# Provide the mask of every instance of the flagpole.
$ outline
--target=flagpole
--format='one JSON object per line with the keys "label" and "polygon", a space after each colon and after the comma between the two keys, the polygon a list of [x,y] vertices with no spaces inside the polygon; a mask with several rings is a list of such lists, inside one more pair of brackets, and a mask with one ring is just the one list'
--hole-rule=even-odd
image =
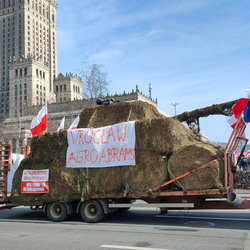
{"label": "flagpole", "polygon": [[[45,131],[46,134],[48,127],[48,111],[47,114],[47,125]],[[46,107],[46,111],[47,109],[47,100],[45,103]]]}

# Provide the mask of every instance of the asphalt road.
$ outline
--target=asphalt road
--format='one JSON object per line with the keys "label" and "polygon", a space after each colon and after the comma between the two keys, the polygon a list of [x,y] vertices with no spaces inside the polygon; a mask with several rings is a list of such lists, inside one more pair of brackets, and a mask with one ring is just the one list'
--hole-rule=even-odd
{"label": "asphalt road", "polygon": [[98,250],[130,249],[135,250],[160,250],[164,249],[179,250],[184,249],[186,250],[205,249],[250,250],[250,211],[246,210],[226,211],[196,211],[192,212],[184,211],[173,211],[166,215],[159,215],[159,211],[155,209],[132,209],[122,214],[113,214],[108,216],[103,222],[96,224],[90,224],[84,223],[79,215],[70,216],[67,221],[60,223],[56,223],[50,222],[42,211],[33,211],[26,207],[22,207],[9,210],[0,211],[0,216],[1,250],[18,249],[22,250],[37,249],[52,249],[56,250],[69,249]]}

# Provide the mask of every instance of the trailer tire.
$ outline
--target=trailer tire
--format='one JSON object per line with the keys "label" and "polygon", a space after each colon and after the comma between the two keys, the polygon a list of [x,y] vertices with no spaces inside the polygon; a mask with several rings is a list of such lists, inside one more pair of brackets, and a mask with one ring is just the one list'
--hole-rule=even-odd
{"label": "trailer tire", "polygon": [[87,201],[82,203],[79,211],[82,218],[85,222],[91,223],[95,223],[99,222],[104,219],[104,213],[103,208],[99,201],[95,200],[89,200]]}
{"label": "trailer tire", "polygon": [[61,222],[67,219],[68,215],[67,214],[67,210],[65,204],[61,202],[50,202],[49,204],[48,202],[46,209],[46,213],[48,217],[51,221],[57,222]]}

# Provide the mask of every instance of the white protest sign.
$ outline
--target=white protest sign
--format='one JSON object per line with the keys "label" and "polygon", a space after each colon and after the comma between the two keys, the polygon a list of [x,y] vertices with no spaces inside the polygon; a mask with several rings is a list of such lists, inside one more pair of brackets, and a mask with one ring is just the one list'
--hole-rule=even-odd
{"label": "white protest sign", "polygon": [[48,183],[49,177],[49,169],[45,169],[41,170],[23,170],[22,180],[21,185],[21,193],[49,193],[49,187]]}
{"label": "white protest sign", "polygon": [[129,165],[135,165],[135,121],[130,122],[126,122],[104,127],[94,129],[90,129],[86,128],[80,129],[68,130],[67,134],[68,142],[67,156],[66,161],[67,159],[66,167],[71,168],[92,168],[107,167]]}

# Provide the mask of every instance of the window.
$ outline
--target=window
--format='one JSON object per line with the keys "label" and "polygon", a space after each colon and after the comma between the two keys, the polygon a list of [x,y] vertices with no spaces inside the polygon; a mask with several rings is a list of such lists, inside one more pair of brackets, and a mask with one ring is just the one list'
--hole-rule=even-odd
{"label": "window", "polygon": [[64,91],[66,91],[66,84],[64,84]]}
{"label": "window", "polygon": [[56,86],[56,92],[58,92],[58,86]]}

